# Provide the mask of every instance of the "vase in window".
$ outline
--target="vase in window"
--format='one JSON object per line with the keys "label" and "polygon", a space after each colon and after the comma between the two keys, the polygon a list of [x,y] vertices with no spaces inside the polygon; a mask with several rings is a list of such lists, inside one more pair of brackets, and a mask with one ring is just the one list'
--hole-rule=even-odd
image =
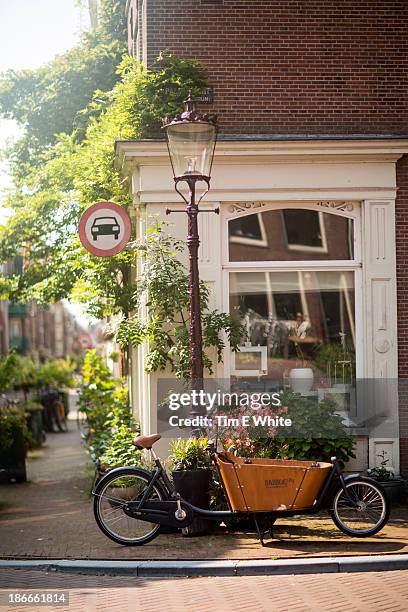
{"label": "vase in window", "polygon": [[302,367],[300,368],[294,368],[290,370],[289,375],[290,385],[293,391],[297,393],[306,393],[312,390],[314,379],[314,373],[311,367]]}

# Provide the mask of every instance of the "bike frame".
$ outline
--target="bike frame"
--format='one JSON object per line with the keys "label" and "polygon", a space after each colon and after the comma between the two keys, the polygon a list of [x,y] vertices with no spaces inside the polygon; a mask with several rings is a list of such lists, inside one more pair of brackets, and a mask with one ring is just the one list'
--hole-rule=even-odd
{"label": "bike frame", "polygon": [[[154,460],[155,468],[152,473],[152,477],[141,499],[136,502],[131,502],[132,511],[137,512],[139,519],[143,513],[143,507],[153,489],[154,486],[158,481],[168,497],[165,501],[180,501],[192,511],[196,515],[209,520],[224,520],[254,516],[274,518],[297,515],[316,514],[330,502],[331,497],[330,493],[334,484],[338,481],[344,492],[347,499],[351,505],[355,505],[355,501],[349,495],[346,483],[349,478],[356,476],[356,474],[344,475],[335,457],[331,457],[333,467],[326,480],[318,498],[313,506],[303,509],[275,511],[251,512],[236,512],[232,511],[229,499],[216,460],[217,453],[214,451],[210,451],[210,456],[217,469],[229,509],[228,511],[215,511],[196,507],[185,500],[177,493],[160,460],[151,448],[150,451]],[[150,509],[146,507],[146,513],[150,513]]]}

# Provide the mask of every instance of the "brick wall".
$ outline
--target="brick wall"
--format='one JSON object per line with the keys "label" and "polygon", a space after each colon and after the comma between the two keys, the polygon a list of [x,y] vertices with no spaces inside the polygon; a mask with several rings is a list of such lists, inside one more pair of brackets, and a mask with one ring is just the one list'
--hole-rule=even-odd
{"label": "brick wall", "polygon": [[399,370],[400,384],[399,396],[400,404],[400,440],[401,472],[408,478],[408,268],[407,264],[408,260],[408,155],[404,155],[397,163],[397,180],[398,190],[396,204],[396,240],[397,262],[397,293]]}
{"label": "brick wall", "polygon": [[207,68],[215,92],[214,105],[220,116],[221,129],[226,133],[335,134],[399,133],[407,131],[408,115],[408,3],[404,0],[389,1],[377,0],[343,0],[339,2],[324,0],[147,0],[148,15],[147,28],[148,62],[152,64],[160,51],[167,49],[181,57],[199,59]]}

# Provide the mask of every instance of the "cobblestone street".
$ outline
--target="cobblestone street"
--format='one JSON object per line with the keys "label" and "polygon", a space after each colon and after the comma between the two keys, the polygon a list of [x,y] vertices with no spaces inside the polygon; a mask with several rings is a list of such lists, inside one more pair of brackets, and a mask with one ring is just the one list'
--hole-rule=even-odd
{"label": "cobblestone street", "polygon": [[407,610],[408,594],[408,571],[383,572],[379,573],[323,574],[292,576],[268,576],[219,578],[153,579],[107,576],[89,576],[57,573],[49,574],[31,571],[9,570],[0,574],[0,609],[15,612],[33,609],[28,606],[7,603],[10,593],[56,591],[69,593],[69,607],[64,605],[40,607],[50,612],[67,609],[71,612],[142,610],[146,612],[178,612],[182,610],[225,612],[284,612],[288,611],[303,612],[331,611],[364,612],[395,612]]}

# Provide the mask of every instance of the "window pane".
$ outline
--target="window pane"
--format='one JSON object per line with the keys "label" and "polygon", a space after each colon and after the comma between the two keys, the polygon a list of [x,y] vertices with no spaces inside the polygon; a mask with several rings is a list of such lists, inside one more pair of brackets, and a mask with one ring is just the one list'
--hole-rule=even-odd
{"label": "window pane", "polygon": [[[270,378],[283,381],[292,368],[312,368],[315,379],[327,379],[330,384],[349,384],[355,376],[355,305],[354,272],[325,271],[287,272],[248,272],[230,273],[230,312],[238,315],[246,330],[246,337],[241,340],[247,354],[241,360],[235,360],[236,369],[252,369],[239,366],[251,358],[255,362],[262,346],[267,355],[267,370],[262,374]],[[250,347],[254,348],[252,357]]]}
{"label": "window pane", "polygon": [[318,247],[323,248],[322,231],[319,215],[316,211],[306,210],[299,210],[291,209],[282,211],[283,215],[284,226],[286,231],[286,241],[287,245],[294,246]]}
{"label": "window pane", "polygon": [[286,209],[262,212],[230,220],[229,225],[229,261],[239,262],[244,261],[348,260],[354,258],[353,244],[354,240],[354,228],[352,219],[331,213],[302,209]]}

